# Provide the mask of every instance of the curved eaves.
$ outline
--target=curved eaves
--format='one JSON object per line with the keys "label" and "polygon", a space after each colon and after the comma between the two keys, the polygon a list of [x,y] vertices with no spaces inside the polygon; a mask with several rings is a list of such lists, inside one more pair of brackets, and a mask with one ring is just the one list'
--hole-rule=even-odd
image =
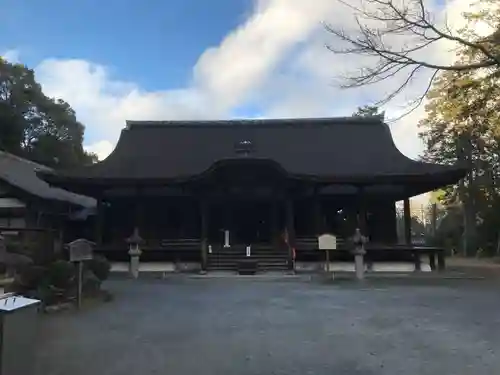
{"label": "curved eaves", "polygon": [[465,173],[466,168],[458,163],[454,165],[449,165],[429,163],[417,160],[412,159],[402,153],[395,143],[390,128],[386,123],[382,122],[383,127],[383,131],[386,132],[391,146],[396,157],[397,157],[406,164],[408,165],[408,170],[402,171],[402,172],[410,174],[444,174],[451,173],[455,170],[458,174]]}
{"label": "curved eaves", "polygon": [[176,181],[183,182],[202,180],[208,177],[218,170],[226,167],[250,165],[255,166],[259,166],[268,168],[274,172],[276,176],[285,178],[288,177],[292,177],[289,172],[281,164],[274,160],[266,158],[241,157],[239,158],[228,158],[215,161],[206,169],[199,173],[181,178],[176,178]]}
{"label": "curved eaves", "polygon": [[112,170],[117,164],[120,164],[124,157],[123,150],[127,148],[123,145],[127,143],[126,138],[128,138],[126,133],[128,129],[123,129],[120,134],[117,144],[113,150],[105,159],[93,164],[79,167],[80,168],[45,171],[46,170],[37,171],[37,175],[41,178],[50,182],[53,178],[51,177],[79,177],[83,176],[96,177],[107,171]]}

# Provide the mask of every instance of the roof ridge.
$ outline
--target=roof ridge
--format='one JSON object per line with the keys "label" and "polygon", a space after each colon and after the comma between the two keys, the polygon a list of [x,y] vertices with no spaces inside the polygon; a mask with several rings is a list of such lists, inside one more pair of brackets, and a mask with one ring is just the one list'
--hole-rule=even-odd
{"label": "roof ridge", "polygon": [[212,120],[126,120],[126,129],[130,129],[138,127],[183,127],[206,126],[242,126],[247,125],[258,126],[301,125],[306,126],[331,124],[340,125],[348,123],[363,124],[383,123],[381,116],[349,116],[347,117],[339,117],[295,118],[250,118],[244,119],[240,118]]}
{"label": "roof ridge", "polygon": [[37,168],[40,168],[51,171],[54,171],[54,169],[42,164],[33,161],[16,155],[6,151],[2,150],[0,150],[0,154],[2,154],[5,156],[23,163],[32,165]]}

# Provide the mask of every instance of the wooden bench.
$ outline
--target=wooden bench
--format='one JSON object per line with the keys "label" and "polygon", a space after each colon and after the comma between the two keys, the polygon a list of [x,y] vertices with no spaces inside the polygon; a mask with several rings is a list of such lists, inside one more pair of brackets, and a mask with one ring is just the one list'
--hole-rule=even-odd
{"label": "wooden bench", "polygon": [[[366,247],[367,249],[367,256],[372,262],[377,255],[390,254],[392,253],[407,254],[411,257],[415,265],[415,270],[421,270],[421,255],[427,255],[429,258],[429,263],[431,270],[445,270],[445,249],[440,247],[400,244],[394,244],[388,245],[372,243],[372,244],[368,243]],[[437,268],[436,265],[436,258],[437,260]]]}
{"label": "wooden bench", "polygon": [[[387,260],[392,261],[412,261],[415,265],[415,270],[421,270],[421,256],[425,255],[429,257],[429,263],[432,270],[445,270],[445,249],[440,247],[400,244],[381,244],[368,242],[366,245],[366,251],[365,260],[369,267],[375,262]],[[326,258],[325,254],[326,250],[319,250],[317,238],[314,237],[296,238],[296,260],[301,261],[324,261]],[[341,238],[337,238],[337,249],[333,250],[329,250],[330,260],[352,260],[351,248],[348,242]]]}

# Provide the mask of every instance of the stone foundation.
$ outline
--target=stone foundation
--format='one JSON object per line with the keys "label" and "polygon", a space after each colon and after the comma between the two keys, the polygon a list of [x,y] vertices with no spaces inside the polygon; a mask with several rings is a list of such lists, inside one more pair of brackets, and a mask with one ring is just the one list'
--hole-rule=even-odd
{"label": "stone foundation", "polygon": [[[183,262],[179,263],[169,262],[139,262],[139,272],[162,272],[166,273],[183,272],[195,272],[200,271],[201,267],[200,263],[193,263]],[[111,272],[115,272],[120,273],[125,272],[129,272],[129,262],[111,262]]]}
{"label": "stone foundation", "polygon": [[[201,269],[201,264],[194,262],[182,262],[178,263],[170,262],[141,262],[139,265],[139,272],[155,272],[172,273],[176,272],[183,273],[188,273],[199,272]],[[415,264],[408,262],[378,262],[373,264],[371,272],[411,272],[415,271]],[[295,267],[296,271],[301,272],[323,272],[325,268],[325,262],[296,262]],[[355,272],[354,262],[330,262],[330,272]],[[111,267],[111,272],[121,273],[124,272],[129,272],[129,262],[112,262]],[[431,272],[430,266],[426,263],[422,263],[422,272]]]}
{"label": "stone foundation", "polygon": [[[415,264],[408,262],[375,262],[372,267],[371,272],[411,272],[415,271]],[[320,272],[325,270],[325,262],[296,262],[295,267],[296,271],[309,272]],[[354,262],[330,262],[329,266],[330,272],[355,272]],[[423,272],[432,272],[429,264],[423,262],[421,270]],[[366,267],[365,271],[369,271]]]}

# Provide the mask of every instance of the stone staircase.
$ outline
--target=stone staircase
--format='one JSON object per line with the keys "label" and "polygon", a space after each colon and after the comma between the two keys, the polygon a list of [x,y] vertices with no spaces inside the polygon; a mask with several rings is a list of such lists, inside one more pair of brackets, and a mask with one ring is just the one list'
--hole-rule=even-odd
{"label": "stone staircase", "polygon": [[207,267],[208,271],[238,271],[238,262],[245,260],[253,260],[257,262],[257,272],[276,271],[284,271],[288,270],[288,254],[286,249],[277,249],[271,244],[252,244],[250,250],[250,256],[247,256],[246,249],[246,245],[241,244],[239,245],[233,245],[229,248],[225,248],[221,246],[212,246],[212,251],[208,253],[208,262]]}

